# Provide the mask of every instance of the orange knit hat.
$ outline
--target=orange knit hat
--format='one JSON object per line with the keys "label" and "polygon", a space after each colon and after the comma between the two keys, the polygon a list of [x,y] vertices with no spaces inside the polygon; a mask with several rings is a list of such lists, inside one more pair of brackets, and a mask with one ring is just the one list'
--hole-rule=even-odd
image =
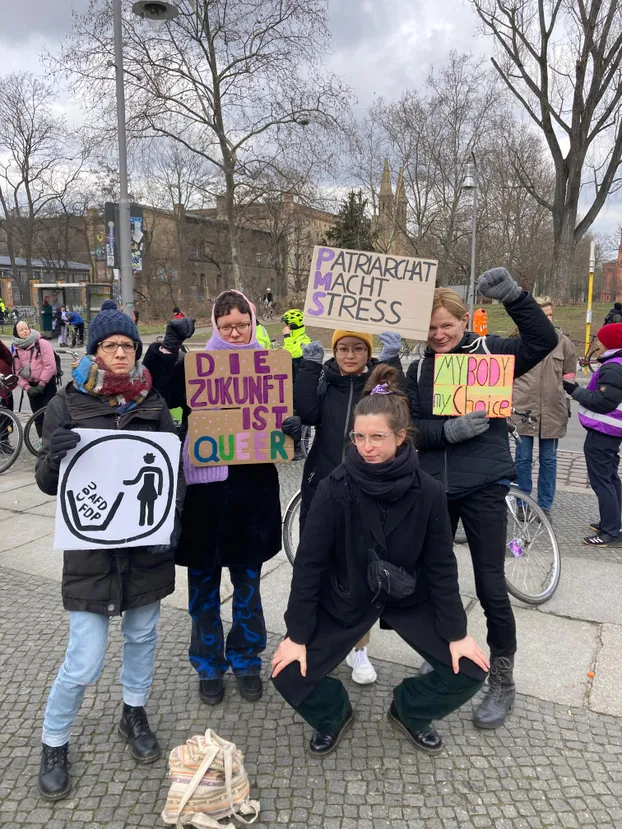
{"label": "orange knit hat", "polygon": [[347,330],[337,330],[333,332],[332,341],[332,348],[334,353],[335,351],[338,341],[345,337],[353,337],[359,339],[367,346],[368,352],[368,359],[371,359],[373,347],[373,338],[371,334],[358,332]]}

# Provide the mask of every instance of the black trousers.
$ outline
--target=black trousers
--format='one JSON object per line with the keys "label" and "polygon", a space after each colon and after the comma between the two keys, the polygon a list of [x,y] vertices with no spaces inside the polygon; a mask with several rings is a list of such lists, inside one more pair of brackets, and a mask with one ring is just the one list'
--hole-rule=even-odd
{"label": "black trousers", "polygon": [[455,535],[458,520],[462,519],[472,559],[477,596],[484,611],[487,623],[487,641],[493,657],[513,655],[517,649],[515,620],[505,582],[504,570],[507,539],[507,515],[505,497],[509,489],[505,486],[495,484],[475,490],[461,497],[449,499],[448,504],[452,530]]}
{"label": "black trousers", "polygon": [[615,537],[620,534],[621,526],[622,502],[622,489],[618,469],[620,458],[619,453],[621,438],[608,435],[588,428],[584,445],[584,450],[589,482],[598,499],[601,531]]}
{"label": "black trousers", "polygon": [[[484,680],[476,680],[462,673],[454,674],[452,669],[429,654],[419,651],[435,670],[428,673],[406,678],[393,690],[393,699],[400,718],[407,727],[415,731],[425,731],[429,729],[432,721],[443,718],[459,708],[475,695],[482,686]],[[335,733],[345,718],[349,704],[348,693],[339,679],[329,676],[324,678],[312,693],[294,709],[313,728],[323,734]]]}

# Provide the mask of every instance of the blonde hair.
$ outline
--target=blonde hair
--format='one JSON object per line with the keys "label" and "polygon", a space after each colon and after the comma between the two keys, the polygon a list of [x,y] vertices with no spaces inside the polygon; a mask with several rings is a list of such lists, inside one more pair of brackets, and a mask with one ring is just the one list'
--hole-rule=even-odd
{"label": "blonde hair", "polygon": [[439,287],[435,289],[432,310],[433,314],[437,309],[442,308],[446,310],[453,316],[461,320],[468,312],[468,308],[458,294],[452,289],[445,287]]}
{"label": "blonde hair", "polygon": [[550,306],[552,308],[554,308],[554,304],[552,299],[548,296],[539,296],[534,298],[537,304],[542,308]]}

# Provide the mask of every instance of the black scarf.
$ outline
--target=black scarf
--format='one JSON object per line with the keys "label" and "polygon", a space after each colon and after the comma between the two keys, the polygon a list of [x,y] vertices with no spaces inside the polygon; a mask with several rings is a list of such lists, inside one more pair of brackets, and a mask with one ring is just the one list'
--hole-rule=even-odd
{"label": "black scarf", "polygon": [[354,446],[349,450],[344,461],[344,468],[358,488],[364,493],[378,500],[391,502],[399,500],[412,485],[419,464],[417,454],[413,446],[409,443],[399,448],[396,457],[392,460],[376,464],[366,463]]}

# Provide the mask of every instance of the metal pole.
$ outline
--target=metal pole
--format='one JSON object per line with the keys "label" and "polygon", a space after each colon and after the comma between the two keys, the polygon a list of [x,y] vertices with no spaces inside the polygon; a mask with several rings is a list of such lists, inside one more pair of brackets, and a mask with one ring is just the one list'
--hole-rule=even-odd
{"label": "metal pole", "polygon": [[122,23],[121,0],[114,0],[114,38],[118,135],[120,196],[119,203],[119,221],[118,234],[121,293],[124,312],[133,319],[133,277],[131,263],[130,218],[130,205],[128,189],[127,149],[124,81]]}
{"label": "metal pole", "polygon": [[475,279],[476,257],[477,208],[477,189],[478,185],[477,176],[477,166],[475,156],[476,155],[472,154],[473,170],[473,196],[472,219],[471,259],[471,268],[469,288],[469,330],[472,330],[475,298]]}
{"label": "metal pole", "polygon": [[587,356],[590,350],[591,336],[593,285],[594,281],[595,259],[595,243],[591,241],[590,248],[589,273],[588,280],[588,287],[586,321],[585,344],[585,350],[584,355]]}

